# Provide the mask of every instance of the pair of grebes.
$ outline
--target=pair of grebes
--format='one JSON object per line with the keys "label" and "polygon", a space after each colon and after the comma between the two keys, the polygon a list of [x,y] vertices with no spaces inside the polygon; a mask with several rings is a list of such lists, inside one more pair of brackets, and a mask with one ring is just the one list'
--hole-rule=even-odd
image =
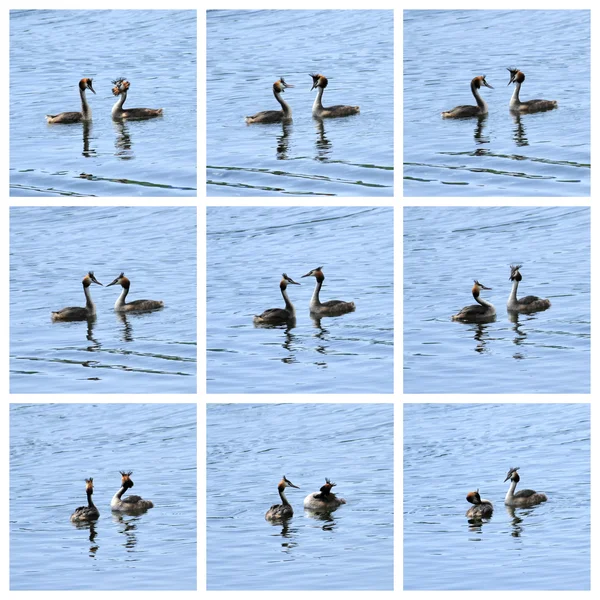
{"label": "pair of grebes", "polygon": [[[123,78],[119,78],[112,82],[114,86],[112,90],[113,95],[119,97],[111,112],[113,119],[147,119],[163,115],[163,109],[139,108],[123,108],[131,83]],[[92,113],[91,108],[87,101],[86,92],[88,89],[96,94],[92,84],[92,78],[84,78],[79,81],[78,85],[81,101],[82,112],[64,112],[54,115],[46,115],[47,122],[50,124],[58,124],[56,123],[68,124],[82,122],[90,122],[92,119]]]}
{"label": "pair of grebes", "polygon": [[[331,490],[336,484],[326,478],[326,484],[321,487],[319,491],[309,494],[304,500],[304,508],[310,511],[318,513],[326,513],[334,511],[341,505],[346,503],[345,499],[337,497]],[[265,515],[265,519],[270,520],[283,520],[288,519],[293,516],[293,509],[286,497],[284,492],[287,487],[301,489],[284,476],[278,485],[278,490],[282,503],[273,505],[269,509]]]}
{"label": "pair of grebes", "polygon": [[[94,318],[96,314],[96,307],[92,300],[89,288],[94,283],[103,286],[96,278],[92,270],[83,278],[82,282],[86,303],[86,307],[68,307],[64,308],[59,311],[52,311],[52,321],[80,321]],[[122,291],[114,306],[115,312],[138,312],[155,310],[164,307],[163,301],[147,300],[135,300],[131,302],[125,302],[130,288],[130,280],[122,273],[109,284],[106,287],[118,284],[122,286]]]}
{"label": "pair of grebes", "polygon": [[[322,102],[323,93],[328,84],[328,80],[323,74],[308,74],[313,80],[313,85],[311,91],[317,87],[317,93],[312,110],[312,115],[318,119],[343,117],[358,114],[360,110],[359,106],[337,105],[329,107],[323,107]],[[277,101],[283,109],[278,111],[272,110],[260,112],[254,115],[245,117],[246,123],[250,124],[255,123],[261,123],[265,124],[289,121],[293,120],[291,107],[282,99],[281,94],[288,88],[293,88],[294,86],[286,83],[283,77],[273,84],[273,93]]]}
{"label": "pair of grebes", "polygon": [[[524,489],[515,493],[516,486],[520,480],[518,471],[521,467],[509,468],[504,483],[510,479],[510,486],[504,501],[505,505],[512,507],[529,507],[547,501],[547,496],[530,489]],[[492,517],[493,509],[493,504],[488,500],[480,498],[479,489],[468,493],[466,497],[467,501],[474,505],[466,513],[467,517],[473,519],[480,519]]]}
{"label": "pair of grebes", "polygon": [[[542,112],[554,109],[558,107],[557,101],[537,99],[522,102],[519,97],[520,88],[525,79],[525,74],[521,71],[515,68],[508,68],[510,75],[509,85],[514,82],[515,88],[509,104],[509,109],[516,113],[533,113]],[[485,76],[477,76],[471,82],[471,91],[476,100],[477,106],[465,105],[458,106],[450,110],[441,113],[442,117],[447,118],[459,118],[481,116],[488,113],[488,108],[487,104],[481,97],[478,90],[483,86],[494,89],[491,85],[487,83]]]}
{"label": "pair of grebes", "polygon": [[[120,512],[134,514],[144,512],[154,506],[152,501],[144,499],[136,495],[130,495],[124,498],[123,496],[134,484],[130,477],[132,472],[119,471],[122,477],[120,488],[113,497],[111,501],[111,510],[115,512]],[[93,482],[93,477],[85,480],[88,505],[78,507],[70,517],[71,522],[87,522],[97,520],[100,515],[98,508],[94,504],[92,497],[94,491]]]}
{"label": "pair of grebes", "polygon": [[[513,282],[512,288],[507,303],[507,311],[515,313],[529,313],[541,311],[548,309],[551,305],[550,300],[531,295],[518,299],[517,294],[518,285],[522,278],[520,271],[522,265],[511,266],[510,267],[511,272],[509,280]],[[490,303],[480,297],[481,290],[492,290],[475,279],[472,294],[478,304],[465,307],[458,313],[452,316],[452,320],[467,322],[480,322],[494,319],[496,315],[495,307]]]}
{"label": "pair of grebes", "polygon": [[[331,300],[322,303],[319,298],[319,294],[325,278],[320,266],[303,275],[302,278],[313,276],[316,280],[316,285],[309,306],[311,314],[318,317],[323,316],[339,316],[355,310],[355,306],[354,302],[347,302],[339,300]],[[254,316],[254,323],[258,325],[277,325],[289,323],[295,321],[296,315],[295,308],[291,302],[287,294],[287,284],[301,285],[283,272],[280,284],[280,290],[285,302],[285,308],[274,308],[268,309],[261,314]]]}

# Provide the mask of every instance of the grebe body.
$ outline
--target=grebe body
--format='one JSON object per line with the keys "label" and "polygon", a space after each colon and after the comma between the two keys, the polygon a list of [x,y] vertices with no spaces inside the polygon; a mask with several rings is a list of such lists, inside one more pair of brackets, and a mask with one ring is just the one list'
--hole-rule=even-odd
{"label": "grebe body", "polygon": [[317,94],[313,105],[312,112],[313,116],[319,118],[330,118],[343,117],[358,114],[360,110],[359,106],[339,105],[328,107],[323,107],[322,102],[323,93],[328,84],[328,80],[324,75],[318,74],[309,74],[313,80],[313,84],[311,91],[317,87]]}
{"label": "grebe body", "polygon": [[301,489],[295,485],[283,475],[283,478],[278,485],[278,490],[282,503],[273,505],[269,508],[265,515],[265,520],[282,520],[287,519],[293,516],[293,509],[286,497],[284,492],[287,487]]}
{"label": "grebe body", "polygon": [[113,497],[111,501],[111,510],[117,512],[135,512],[144,511],[154,506],[152,501],[146,500],[136,495],[131,495],[124,498],[122,497],[125,492],[134,486],[133,482],[130,478],[132,472],[119,471],[122,477],[121,487]]}
{"label": "grebe body", "polygon": [[441,115],[444,118],[459,118],[481,116],[487,114],[488,110],[487,103],[480,97],[479,90],[482,85],[491,89],[495,88],[486,82],[485,76],[478,76],[473,78],[470,85],[472,93],[478,106],[464,105],[458,106],[448,111],[442,112]]}
{"label": "grebe body", "polygon": [[129,302],[125,302],[130,288],[130,280],[122,273],[109,284],[105,287],[109,287],[113,285],[120,284],[122,288],[122,291],[114,306],[114,310],[118,312],[137,312],[150,311],[163,308],[164,304],[164,301],[146,300],[136,300]]}
{"label": "grebe body", "polygon": [[273,308],[265,310],[262,314],[254,316],[254,323],[258,325],[265,324],[270,325],[284,324],[294,320],[296,316],[295,309],[286,292],[288,284],[301,285],[288,276],[283,272],[280,284],[280,290],[285,302],[285,308]]}
{"label": "grebe body", "polygon": [[147,119],[162,116],[163,112],[162,108],[157,109],[147,108],[122,108],[127,98],[127,94],[130,87],[130,82],[122,78],[112,81],[114,85],[112,89],[113,95],[119,97],[112,109],[111,113],[113,119],[117,120],[122,119]]}
{"label": "grebe body", "polygon": [[310,271],[301,277],[315,276],[316,282],[315,288],[309,305],[311,314],[325,316],[338,316],[355,310],[355,303],[338,300],[332,300],[321,303],[319,298],[319,294],[325,278],[322,269],[322,265]]}
{"label": "grebe body", "polygon": [[542,493],[538,493],[533,490],[525,489],[515,493],[515,489],[520,479],[518,472],[519,467],[509,469],[504,482],[510,479],[511,483],[505,499],[505,505],[512,506],[532,506],[547,501],[547,496]]}
{"label": "grebe body", "polygon": [[278,111],[274,110],[262,111],[254,115],[245,117],[246,124],[261,123],[265,124],[274,123],[285,121],[290,121],[292,118],[292,111],[290,107],[283,99],[280,95],[288,88],[293,88],[294,86],[286,83],[283,77],[282,77],[272,85],[272,89],[276,100],[281,105],[282,109]]}
{"label": "grebe body", "polygon": [[100,514],[92,499],[93,491],[93,478],[90,477],[89,479],[85,479],[86,485],[86,493],[88,502],[87,506],[78,507],[71,516],[70,519],[73,522],[81,522],[97,520]]}
{"label": "grebe body", "polygon": [[309,494],[304,500],[304,508],[316,512],[325,512],[334,510],[341,505],[346,503],[345,499],[339,498],[331,492],[332,488],[337,485],[326,478],[326,484],[320,488],[320,491]]}
{"label": "grebe body", "polygon": [[86,303],[86,307],[68,307],[64,308],[59,311],[53,311],[51,316],[53,321],[77,321],[86,320],[94,317],[96,313],[95,305],[92,300],[89,288],[92,282],[93,283],[103,286],[95,277],[94,274],[91,270],[83,279],[82,282]]}
{"label": "grebe body", "polygon": [[472,294],[474,298],[479,304],[464,307],[460,312],[452,316],[452,320],[468,322],[474,322],[483,321],[494,318],[496,314],[495,307],[490,303],[484,300],[480,296],[480,290],[491,290],[492,288],[487,287],[475,280],[472,290]]}
{"label": "grebe body", "polygon": [[491,517],[493,510],[493,504],[488,500],[480,498],[479,489],[468,493],[466,497],[467,501],[474,505],[466,511],[466,517],[473,519],[482,519]]}
{"label": "grebe body", "polygon": [[521,113],[529,113],[542,112],[555,109],[559,106],[556,100],[549,100],[535,99],[523,102],[520,101],[519,94],[522,83],[525,81],[525,74],[516,68],[515,69],[507,68],[510,73],[510,79],[508,85],[514,82],[515,88],[509,104],[510,111],[515,111]]}
{"label": "grebe body", "polygon": [[78,83],[82,108],[82,112],[65,112],[55,115],[46,115],[46,119],[49,124],[60,123],[66,124],[75,123],[92,120],[92,112],[86,98],[86,90],[89,89],[95,94],[95,92],[92,86],[92,79],[88,78],[84,78]]}
{"label": "grebe body", "polygon": [[507,310],[525,313],[541,311],[548,309],[551,305],[550,301],[547,299],[543,299],[532,295],[517,299],[517,291],[519,283],[522,279],[519,269],[523,266],[521,265],[510,266],[511,272],[509,280],[513,282],[512,289],[507,302]]}

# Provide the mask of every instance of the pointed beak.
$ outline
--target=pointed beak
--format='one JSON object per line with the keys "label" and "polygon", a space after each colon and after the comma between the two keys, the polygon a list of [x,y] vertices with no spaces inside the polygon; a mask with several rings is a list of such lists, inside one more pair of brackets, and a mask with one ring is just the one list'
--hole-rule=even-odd
{"label": "pointed beak", "polygon": [[118,283],[119,279],[120,278],[117,278],[114,280],[109,284],[108,283],[106,287],[109,287]]}

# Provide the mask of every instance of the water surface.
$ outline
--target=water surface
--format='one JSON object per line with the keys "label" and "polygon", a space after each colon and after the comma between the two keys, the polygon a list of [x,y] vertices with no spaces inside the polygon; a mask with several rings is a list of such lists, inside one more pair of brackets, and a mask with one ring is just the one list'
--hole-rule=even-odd
{"label": "water surface", "polygon": [[[471,10],[419,11],[404,11],[404,195],[412,196],[587,196],[590,192],[590,11],[527,10],[513,11]],[[508,107],[514,86],[508,87],[510,76],[507,67],[520,69],[527,75],[520,94],[521,101],[539,98],[558,101],[559,109],[548,112],[513,116]],[[469,88],[471,79],[482,74],[494,89],[483,88],[481,93],[489,107],[488,118],[444,119],[439,114],[458,105],[476,104]]]}
{"label": "water surface", "polygon": [[[207,12],[207,194],[213,196],[329,195],[354,196],[391,196],[393,192],[393,12],[389,10],[319,10],[241,11],[228,10]],[[342,118],[316,120],[312,118],[312,107],[316,94],[309,73],[322,73],[330,80],[323,97],[324,107],[341,104],[360,106],[360,114]],[[283,97],[292,108],[293,123],[245,125],[244,117],[261,111],[281,109],[272,92],[273,83],[281,77],[296,87],[285,90]]]}
{"label": "water surface", "polygon": [[[404,408],[404,588],[411,590],[585,590],[590,588],[590,405],[584,404],[406,404]],[[502,504],[510,483],[502,483],[511,467],[520,467],[521,481],[517,489],[529,488],[546,494],[549,501],[529,508],[508,508]],[[470,523],[464,514],[471,505],[465,501],[466,493],[479,488],[482,497],[494,503],[494,513],[489,521]]]}

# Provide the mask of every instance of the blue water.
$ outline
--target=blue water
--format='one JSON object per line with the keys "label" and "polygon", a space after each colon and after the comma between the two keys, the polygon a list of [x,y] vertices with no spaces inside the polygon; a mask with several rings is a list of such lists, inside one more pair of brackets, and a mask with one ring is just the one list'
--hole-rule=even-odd
{"label": "blue water", "polygon": [[[591,292],[590,271],[590,209],[585,207],[453,207],[406,207],[404,213],[404,393],[590,393]],[[511,264],[523,264],[518,296],[534,295],[551,300],[551,308],[542,312],[516,316],[507,314],[506,305],[512,285],[509,280]],[[493,290],[482,292],[482,297],[494,305],[497,313],[495,323],[469,324],[451,321],[451,315],[474,302],[471,292],[474,278]]]}
{"label": "blue water", "polygon": [[[590,10],[523,10],[517,11],[467,10],[427,11],[411,10],[404,13],[404,195],[409,196],[586,196],[590,194],[590,49],[591,37]],[[508,106],[514,88],[509,86],[509,67],[521,69],[527,75],[520,94],[521,101],[540,98],[558,101],[558,110],[513,117]],[[482,88],[481,94],[489,106],[488,118],[444,119],[439,114],[458,105],[475,104],[470,88],[471,78],[482,74],[494,89]]]}
{"label": "blue water", "polygon": [[[12,404],[10,410],[10,590],[196,590],[196,559],[197,553],[196,406],[192,404]],[[112,514],[109,501],[121,485],[120,470],[133,471],[134,493],[152,501],[154,508],[138,516]],[[73,524],[69,518],[76,508],[86,504],[85,478],[93,477],[94,487],[93,500],[100,513],[99,520],[90,524]]]}
{"label": "blue water", "polygon": [[[393,586],[394,433],[393,404],[208,404],[207,412],[207,588],[213,590],[390,590]],[[303,510],[303,498],[323,486],[325,477],[337,484],[333,491],[348,502],[329,515],[316,516]],[[301,489],[288,488],[287,497],[294,510],[294,516],[284,524],[265,521],[265,512],[273,504],[280,502],[276,488],[283,474]]]}
{"label": "blue water", "polygon": [[[10,193],[14,196],[58,197],[63,196],[195,196],[197,192],[196,85],[197,76],[196,43],[197,36],[196,11],[152,10],[15,10],[10,12]],[[164,108],[163,117],[148,120],[113,122],[110,111],[116,100],[111,91],[113,79],[124,77],[132,83],[125,107]],[[92,78],[95,93],[86,93],[93,117],[92,124],[48,125],[44,115],[81,110],[78,83],[82,77]]]}
{"label": "blue water", "polygon": [[[409,590],[590,590],[591,497],[590,446],[590,405],[586,404],[406,404],[404,408],[404,589]],[[521,481],[517,490],[529,488],[547,495],[549,501],[529,508],[507,508],[503,503],[509,484],[503,482],[508,469],[519,466]],[[479,524],[469,523],[465,513],[470,506],[465,499],[468,492],[476,489],[495,506],[491,519]]]}
{"label": "blue water", "polygon": [[[214,10],[207,12],[207,195],[212,196],[391,196],[393,192],[393,141],[394,83],[393,10]],[[316,120],[312,118],[312,107],[316,94],[309,73],[322,73],[330,80],[322,98],[324,107],[342,104],[360,106],[360,114],[342,118]],[[296,87],[285,90],[283,97],[292,109],[293,123],[245,125],[245,117],[261,111],[281,109],[272,92],[273,83],[281,77]]]}
{"label": "blue water", "polygon": [[[10,213],[10,384],[12,393],[194,393],[196,389],[196,305],[197,289],[196,266],[196,208],[187,207],[12,207]],[[132,283],[127,300],[146,299],[164,300],[164,308],[150,313],[127,314],[115,313],[114,305],[121,291],[120,286],[105,287],[91,285],[90,290],[97,312],[95,322],[52,322],[50,313],[68,306],[85,306],[81,280],[92,269],[97,279],[106,286],[123,271]]]}
{"label": "blue water", "polygon": [[[393,275],[393,209],[377,207],[279,207],[209,207],[207,214],[207,388],[209,393],[390,393],[393,389],[394,280]],[[296,309],[296,327],[256,328],[252,317],[269,308],[285,306],[278,285],[283,272],[302,285],[290,285],[287,292]],[[311,318],[309,304],[315,284],[315,277],[301,277],[321,264],[325,275],[320,301],[335,299],[355,302],[357,311],[337,317]]]}

